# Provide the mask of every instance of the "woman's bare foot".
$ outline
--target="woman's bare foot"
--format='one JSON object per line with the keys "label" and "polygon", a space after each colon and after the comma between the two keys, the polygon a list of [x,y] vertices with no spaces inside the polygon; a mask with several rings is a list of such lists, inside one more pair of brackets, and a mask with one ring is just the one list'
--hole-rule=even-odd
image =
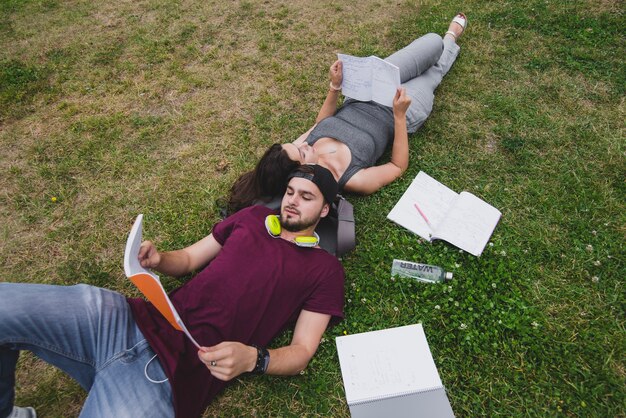
{"label": "woman's bare foot", "polygon": [[467,25],[467,20],[466,16],[462,13],[458,13],[452,20],[448,29],[444,36],[456,42],[461,35],[464,31]]}

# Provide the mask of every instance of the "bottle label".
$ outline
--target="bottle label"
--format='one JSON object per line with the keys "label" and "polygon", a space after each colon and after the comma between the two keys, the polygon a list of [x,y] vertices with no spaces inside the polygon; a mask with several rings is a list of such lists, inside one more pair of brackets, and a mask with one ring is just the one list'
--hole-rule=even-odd
{"label": "bottle label", "polygon": [[393,262],[391,272],[392,277],[402,277],[416,279],[416,280],[434,283],[435,282],[442,282],[445,272],[440,268],[441,267],[407,261],[394,259]]}
{"label": "bottle label", "polygon": [[434,266],[415,263],[403,261],[400,260],[399,267],[405,269],[414,270],[420,272],[434,273]]}

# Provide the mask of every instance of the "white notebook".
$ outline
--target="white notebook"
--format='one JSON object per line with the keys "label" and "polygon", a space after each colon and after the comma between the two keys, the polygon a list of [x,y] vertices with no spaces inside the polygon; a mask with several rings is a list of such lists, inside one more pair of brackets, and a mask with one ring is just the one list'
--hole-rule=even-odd
{"label": "white notebook", "polygon": [[412,325],[346,336],[337,337],[336,342],[347,401],[352,416],[356,418],[383,417],[454,417],[453,413],[432,356],[421,324]]}
{"label": "white notebook", "polygon": [[480,256],[501,217],[501,212],[497,209],[469,192],[456,193],[421,170],[403,195],[387,216],[387,218],[430,242],[436,239],[444,240],[476,256]]}

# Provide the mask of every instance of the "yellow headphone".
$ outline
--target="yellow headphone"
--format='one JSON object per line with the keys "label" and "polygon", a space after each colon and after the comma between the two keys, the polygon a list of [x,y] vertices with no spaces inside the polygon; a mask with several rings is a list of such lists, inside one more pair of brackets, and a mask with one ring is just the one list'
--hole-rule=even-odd
{"label": "yellow headphone", "polygon": [[[277,215],[268,215],[265,219],[265,226],[270,236],[277,238],[280,236],[281,230],[281,226],[279,218]],[[319,236],[315,231],[313,236],[300,236],[296,237],[294,241],[297,246],[304,247],[314,247],[318,245],[320,240]]]}

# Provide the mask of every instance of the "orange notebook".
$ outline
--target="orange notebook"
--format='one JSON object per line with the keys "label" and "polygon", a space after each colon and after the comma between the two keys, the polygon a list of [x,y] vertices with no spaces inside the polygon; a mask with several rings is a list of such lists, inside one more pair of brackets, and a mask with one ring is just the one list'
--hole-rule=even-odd
{"label": "orange notebook", "polygon": [[168,296],[163,287],[158,276],[151,271],[144,268],[140,265],[138,258],[139,249],[142,241],[142,225],[143,215],[139,214],[129,234],[126,245],[124,259],[124,266],[125,274],[166,319],[174,328],[185,333],[195,346],[200,350],[200,346],[192,336],[187,329]]}

